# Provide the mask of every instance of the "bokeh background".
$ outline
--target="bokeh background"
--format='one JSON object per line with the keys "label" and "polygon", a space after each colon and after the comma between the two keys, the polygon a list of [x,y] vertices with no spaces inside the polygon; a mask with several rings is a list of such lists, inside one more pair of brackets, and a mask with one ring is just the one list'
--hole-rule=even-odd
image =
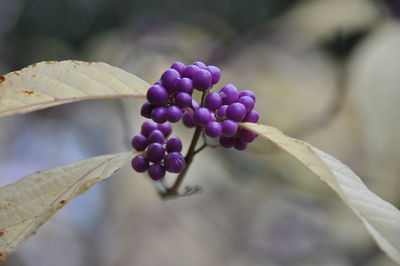
{"label": "bokeh background", "polygon": [[[279,128],[291,136],[305,140],[336,157],[353,168],[373,191],[400,208],[400,145],[398,140],[400,136],[400,2],[396,0],[379,1],[363,0],[322,0],[306,1],[294,0],[214,1],[72,0],[0,0],[0,73],[5,74],[39,61],[72,59],[107,62],[133,73],[152,84],[174,60],[188,64],[198,60],[221,67],[223,74],[220,84],[233,83],[241,89],[253,89],[258,95],[256,107],[261,114],[261,122]],[[330,265],[347,266],[354,265],[377,266],[394,265],[377,247],[360,222],[331,190],[291,158],[260,138],[244,152],[211,148],[199,154],[185,182],[202,186],[203,194],[166,202],[160,201],[149,179],[125,167],[111,178],[97,185],[60,211],[6,261],[5,266],[56,266],[203,265]],[[61,106],[29,114],[0,118],[0,185],[12,183],[31,172],[97,155],[130,150],[130,138],[137,133],[143,120],[138,113],[142,99],[88,101]],[[173,132],[188,141],[192,132],[178,125]]]}

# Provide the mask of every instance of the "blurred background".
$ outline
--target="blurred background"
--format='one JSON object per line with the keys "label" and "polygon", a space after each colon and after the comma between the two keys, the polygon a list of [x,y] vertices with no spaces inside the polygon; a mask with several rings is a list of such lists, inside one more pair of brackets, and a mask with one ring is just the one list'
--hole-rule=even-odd
{"label": "blurred background", "polygon": [[[225,1],[57,0],[0,0],[0,73],[5,74],[39,61],[73,59],[88,61],[102,61],[122,68],[152,83],[176,60],[189,64],[197,60],[218,66],[224,71],[219,87],[231,82],[241,89],[252,89],[258,94],[256,107],[260,114],[262,123],[274,126],[293,137],[300,138],[333,155],[352,168],[375,193],[400,208],[400,146],[399,142],[400,96],[400,2],[396,0],[377,1],[367,0],[283,0]],[[6,261],[5,266],[56,266],[203,265],[331,265],[346,266],[355,265],[376,266],[395,265],[378,248],[361,223],[331,190],[290,157],[280,152],[269,143],[259,138],[244,152],[219,149],[209,149],[199,154],[186,179],[186,184],[203,186],[203,194],[165,202],[159,199],[152,184],[145,175],[136,174],[127,166],[111,178],[97,185],[60,211]],[[138,112],[143,99],[87,101],[61,106],[33,113],[0,119],[0,185],[12,183],[29,173],[97,155],[130,150],[130,138],[137,133],[143,120]],[[193,131],[175,126],[174,134],[188,141]]]}

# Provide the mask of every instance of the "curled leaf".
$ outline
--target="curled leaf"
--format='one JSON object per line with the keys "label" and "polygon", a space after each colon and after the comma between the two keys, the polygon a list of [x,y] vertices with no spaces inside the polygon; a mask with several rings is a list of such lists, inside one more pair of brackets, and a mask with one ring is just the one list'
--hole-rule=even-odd
{"label": "curled leaf", "polygon": [[13,72],[0,77],[0,117],[10,115],[35,111],[62,104],[91,99],[140,97],[144,97],[149,84],[134,75],[127,72],[119,68],[111,66],[105,63],[93,63],[71,60],[58,62],[54,61],[41,62],[27,67],[19,71]]}
{"label": "curled leaf", "polygon": [[79,161],[69,164],[38,172],[25,177],[16,183],[2,187],[0,187],[0,263],[19,245],[30,236],[55,213],[73,199],[83,193],[96,183],[110,176],[132,158],[132,152],[126,152],[117,154],[100,156]]}
{"label": "curled leaf", "polygon": [[400,264],[400,211],[395,207],[372,192],[367,187],[357,175],[348,167],[330,155],[318,149],[307,143],[287,136],[277,129],[269,126],[261,125],[250,123],[243,123],[241,126],[256,133],[270,141],[299,161],[315,174],[338,194],[342,199],[361,220],[374,239],[384,252],[396,262]]}

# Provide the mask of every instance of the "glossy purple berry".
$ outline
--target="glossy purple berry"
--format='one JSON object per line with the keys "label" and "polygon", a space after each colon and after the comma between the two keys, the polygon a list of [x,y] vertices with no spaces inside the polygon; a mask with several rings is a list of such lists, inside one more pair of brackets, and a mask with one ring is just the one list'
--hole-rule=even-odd
{"label": "glossy purple berry", "polygon": [[205,69],[206,67],[206,66],[203,62],[199,61],[197,61],[192,64],[200,68],[201,69]]}
{"label": "glossy purple berry", "polygon": [[152,131],[147,138],[147,144],[156,143],[158,143],[163,144],[165,141],[165,137],[163,133],[159,130],[157,129],[153,131]]}
{"label": "glossy purple berry", "polygon": [[165,122],[157,125],[158,130],[160,130],[163,134],[166,138],[167,137],[172,133],[172,126],[169,122]]}
{"label": "glossy purple berry", "polygon": [[228,105],[233,103],[237,101],[239,97],[238,94],[237,88],[232,84],[227,84],[219,92],[221,96],[223,104],[225,105],[226,104]]}
{"label": "glossy purple berry", "polygon": [[226,120],[221,123],[222,129],[222,131],[224,135],[229,137],[233,136],[237,133],[238,129],[238,127],[237,123],[233,121],[228,119],[229,120]]}
{"label": "glossy purple berry", "polygon": [[182,117],[182,112],[180,108],[174,105],[173,105],[167,108],[167,120],[170,122],[175,123],[179,121]]}
{"label": "glossy purple berry", "polygon": [[147,158],[142,155],[137,155],[132,159],[131,164],[132,168],[137,172],[145,172],[149,167],[149,163],[147,159]]}
{"label": "glossy purple berry", "polygon": [[253,141],[257,136],[258,135],[248,130],[242,129],[241,128],[238,132],[237,136],[239,140],[243,141],[241,142],[249,143]]}
{"label": "glossy purple berry", "polygon": [[236,149],[241,151],[245,149],[246,149],[247,145],[247,143],[242,141],[241,140],[236,138],[234,141],[233,146]]}
{"label": "glossy purple berry", "polygon": [[202,69],[198,70],[200,71],[195,72],[192,79],[194,88],[198,89],[200,91],[204,91],[211,87],[211,81],[212,79],[211,74],[209,71]]}
{"label": "glossy purple berry", "polygon": [[185,160],[181,153],[177,152],[172,152],[165,156],[164,163],[165,168],[168,172],[175,173],[179,173],[184,168],[185,164]]}
{"label": "glossy purple berry", "polygon": [[174,69],[169,69],[163,73],[161,77],[161,80],[162,84],[168,91],[173,92],[176,88],[177,81],[180,79],[180,74]]}
{"label": "glossy purple berry", "polygon": [[254,92],[250,90],[244,90],[239,93],[239,97],[248,96],[252,98],[255,103],[256,101],[256,96]]}
{"label": "glossy purple berry", "polygon": [[194,65],[189,65],[189,67],[188,65],[183,73],[182,77],[186,77],[192,79],[195,73],[199,70],[200,70],[200,68]]}
{"label": "glossy purple berry", "polygon": [[177,91],[182,92],[191,93],[193,90],[193,83],[191,79],[185,77],[183,78],[178,80],[176,86]]}
{"label": "glossy purple berry", "polygon": [[212,79],[212,83],[213,85],[217,83],[218,83],[219,79],[220,81],[221,76],[221,72],[219,68],[215,66],[208,66],[206,69],[211,73]]}
{"label": "glossy purple berry", "polygon": [[201,107],[194,111],[193,117],[195,122],[200,125],[204,125],[208,123],[211,119],[210,111],[207,108]]}
{"label": "glossy purple berry", "polygon": [[175,103],[178,107],[183,108],[189,107],[192,103],[192,96],[189,94],[185,92],[179,92],[175,97]]}
{"label": "glossy purple berry", "polygon": [[148,146],[147,150],[146,155],[149,161],[154,162],[156,163],[161,161],[163,158],[165,153],[165,149],[163,148],[162,144],[158,143],[152,143]]}
{"label": "glossy purple berry", "polygon": [[228,107],[228,105],[222,105],[217,111],[216,113],[219,118],[224,118],[226,115],[226,111]]}
{"label": "glossy purple berry", "polygon": [[161,180],[165,175],[165,168],[161,165],[158,163],[156,163],[149,167],[148,172],[149,175],[151,179],[155,180],[153,181]]}
{"label": "glossy purple berry", "polygon": [[141,134],[145,136],[146,137],[153,131],[157,129],[158,129],[158,124],[152,121],[148,120],[143,123],[141,127]]}
{"label": "glossy purple berry", "polygon": [[245,106],[246,110],[246,112],[251,112],[249,111],[253,110],[255,104],[253,100],[250,96],[244,96],[239,98],[239,103],[243,104]]}
{"label": "glossy purple berry", "polygon": [[175,69],[181,76],[186,68],[185,64],[184,64],[181,62],[174,62],[171,66],[170,68],[173,69]]}
{"label": "glossy purple berry", "polygon": [[236,138],[224,136],[222,136],[219,138],[219,142],[221,146],[225,148],[229,148],[233,147],[235,139]]}
{"label": "glossy purple berry", "polygon": [[205,132],[207,136],[212,137],[217,137],[221,136],[222,132],[222,127],[220,123],[219,122],[211,121],[212,122],[208,122],[205,128]]}
{"label": "glossy purple berry", "polygon": [[168,91],[163,87],[159,85],[154,85],[150,87],[147,92],[147,99],[149,102],[151,104],[155,106],[160,106],[166,104],[168,100]]}
{"label": "glossy purple berry", "polygon": [[156,122],[159,123],[163,123],[167,121],[167,109],[164,107],[161,106],[159,107],[154,108],[151,114],[151,118]]}
{"label": "glossy purple berry", "polygon": [[222,106],[222,99],[219,93],[215,92],[211,92],[213,93],[208,94],[206,98],[205,103],[206,107],[212,110],[216,110]]}
{"label": "glossy purple berry", "polygon": [[180,139],[176,137],[175,137],[168,139],[166,146],[166,150],[168,153],[175,152],[181,152],[182,148],[182,143]]}
{"label": "glossy purple berry", "polygon": [[241,122],[246,115],[246,108],[243,104],[239,103],[233,103],[229,105],[226,111],[226,116],[227,118],[237,122]]}
{"label": "glossy purple berry", "polygon": [[193,116],[193,114],[191,114],[187,111],[185,111],[182,118],[183,124],[187,127],[192,128],[197,126],[197,124],[194,119]]}
{"label": "glossy purple berry", "polygon": [[148,102],[146,102],[142,105],[141,110],[141,116],[145,117],[146,118],[151,118],[151,113],[153,109],[153,106]]}
{"label": "glossy purple berry", "polygon": [[245,116],[243,120],[244,122],[248,122],[257,123],[259,119],[259,115],[257,111],[255,110],[250,111],[246,116]]}
{"label": "glossy purple berry", "polygon": [[147,145],[147,139],[144,135],[140,134],[135,136],[134,136],[131,143],[133,148],[137,151],[144,151],[146,149]]}

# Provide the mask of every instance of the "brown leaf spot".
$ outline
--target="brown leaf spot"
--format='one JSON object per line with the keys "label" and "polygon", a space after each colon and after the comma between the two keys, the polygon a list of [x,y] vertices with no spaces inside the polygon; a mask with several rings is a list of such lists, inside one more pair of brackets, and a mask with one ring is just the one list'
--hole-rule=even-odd
{"label": "brown leaf spot", "polygon": [[4,76],[0,76],[0,83],[4,81],[5,79],[5,77]]}
{"label": "brown leaf spot", "polygon": [[34,91],[28,90],[23,90],[20,92],[28,95],[34,94]]}
{"label": "brown leaf spot", "polygon": [[13,72],[11,73],[17,76],[21,75],[20,74],[19,72]]}
{"label": "brown leaf spot", "polygon": [[0,231],[0,237],[1,237],[6,233],[4,231]]}
{"label": "brown leaf spot", "polygon": [[60,203],[61,204],[65,204],[67,202],[65,200],[61,200]]}
{"label": "brown leaf spot", "polygon": [[37,66],[37,63],[35,63],[30,66],[33,67],[33,68]]}

